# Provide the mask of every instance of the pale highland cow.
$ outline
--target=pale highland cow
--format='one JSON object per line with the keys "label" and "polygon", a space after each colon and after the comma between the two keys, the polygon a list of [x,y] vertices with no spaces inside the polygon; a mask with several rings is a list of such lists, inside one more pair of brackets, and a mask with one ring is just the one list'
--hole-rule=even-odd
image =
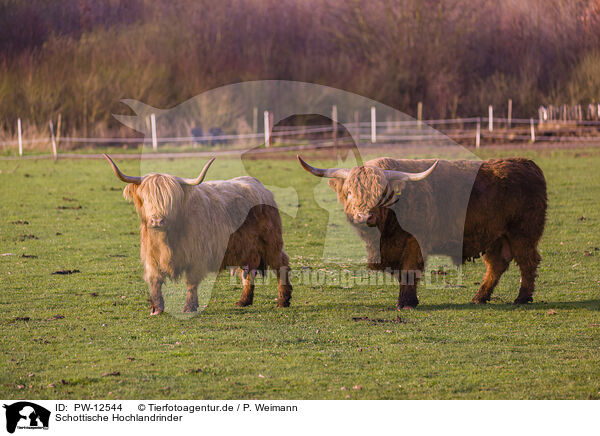
{"label": "pale highland cow", "polygon": [[403,160],[380,158],[369,161],[362,166],[347,169],[339,168],[321,169],[312,167],[298,157],[302,166],[314,176],[331,178],[329,184],[343,204],[347,218],[367,244],[368,263],[371,269],[390,271],[400,280],[400,287],[397,308],[412,308],[418,306],[417,284],[424,266],[424,259],[430,254],[450,255],[457,264],[482,255],[487,270],[479,290],[473,299],[474,303],[486,303],[512,259],[519,265],[521,276],[521,286],[515,304],[531,302],[540,258],[537,247],[544,229],[547,204],[546,183],[541,169],[531,160],[516,158],[481,161]]}
{"label": "pale highland cow", "polygon": [[253,303],[255,272],[272,268],[277,275],[279,288],[278,307],[287,307],[290,303],[292,288],[289,278],[288,256],[283,249],[282,228],[280,216],[272,193],[253,177],[240,177],[225,181],[202,182],[213,159],[208,162],[196,179],[186,179],[165,174],[149,174],[142,177],[128,176],[122,173],[109,156],[105,155],[115,174],[121,181],[128,183],[123,192],[124,198],[133,202],[140,218],[141,256],[145,271],[144,279],[148,284],[150,292],[151,314],[158,315],[165,309],[161,289],[162,285],[167,278],[175,280],[184,274],[188,292],[183,312],[195,312],[198,307],[197,287],[209,272],[216,272],[229,267],[239,267],[244,288],[237,306],[247,306]]}

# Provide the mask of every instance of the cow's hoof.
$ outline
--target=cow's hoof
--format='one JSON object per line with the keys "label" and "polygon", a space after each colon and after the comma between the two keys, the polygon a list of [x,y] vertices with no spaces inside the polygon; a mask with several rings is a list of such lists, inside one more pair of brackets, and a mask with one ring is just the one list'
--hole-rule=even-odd
{"label": "cow's hoof", "polygon": [[398,311],[403,310],[412,310],[416,309],[416,306],[408,305],[397,305],[397,309]]}
{"label": "cow's hoof", "polygon": [[197,312],[198,306],[196,305],[185,305],[183,309],[183,313],[190,313]]}
{"label": "cow's hoof", "polygon": [[533,302],[533,298],[530,296],[526,297],[516,297],[518,298],[514,300],[513,304],[515,305],[519,305],[526,304],[530,302]]}
{"label": "cow's hoof", "polygon": [[153,308],[152,307],[150,314],[152,316],[156,315],[160,315],[163,311],[163,309]]}
{"label": "cow's hoof", "polygon": [[248,301],[240,300],[236,302],[235,305],[239,307],[244,307],[252,305],[252,301]]}
{"label": "cow's hoof", "polygon": [[476,297],[472,299],[472,303],[477,304],[485,304],[490,300],[485,298],[480,298]]}
{"label": "cow's hoof", "polygon": [[403,309],[413,309],[417,307],[419,303],[418,299],[416,298],[407,298],[405,299],[399,300],[396,306],[398,310]]}
{"label": "cow's hoof", "polygon": [[282,308],[288,307],[290,306],[290,302],[288,301],[281,301],[277,303],[277,307]]}

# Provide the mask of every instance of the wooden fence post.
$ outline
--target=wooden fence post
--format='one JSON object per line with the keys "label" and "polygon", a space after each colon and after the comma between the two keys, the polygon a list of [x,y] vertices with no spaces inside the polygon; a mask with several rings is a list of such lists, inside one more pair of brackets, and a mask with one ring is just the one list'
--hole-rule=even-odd
{"label": "wooden fence post", "polygon": [[337,146],[337,129],[338,119],[337,106],[333,104],[332,109],[332,137],[334,142],[334,146]]}
{"label": "wooden fence post", "polygon": [[271,132],[269,138],[270,142],[269,143],[269,147],[271,147],[273,145],[274,141],[273,137],[274,123],[274,113],[271,111],[269,111],[269,124]]}
{"label": "wooden fence post", "polygon": [[151,123],[151,127],[152,143],[153,149],[156,153],[158,150],[158,144],[157,140],[156,123],[155,115],[156,114],[152,113],[150,119]]}
{"label": "wooden fence post", "polygon": [[492,132],[493,130],[493,109],[492,105],[489,105],[488,110],[488,126],[489,132]]}
{"label": "wooden fence post", "polygon": [[264,111],[264,129],[265,147],[269,147],[270,145],[270,138],[269,111]]}
{"label": "wooden fence post", "polygon": [[478,150],[480,147],[481,128],[481,120],[479,117],[477,122],[476,129],[476,138],[475,145]]}
{"label": "wooden fence post", "polygon": [[419,101],[417,107],[417,112],[418,128],[421,129],[422,127],[422,115],[423,105],[421,101]]}
{"label": "wooden fence post", "polygon": [[371,143],[376,143],[376,109],[373,105],[371,108]]}
{"label": "wooden fence post", "polygon": [[530,118],[530,124],[531,142],[534,143],[535,141],[535,135],[534,122],[533,118]]}
{"label": "wooden fence post", "polygon": [[56,139],[57,147],[61,146],[60,145],[61,129],[61,122],[62,120],[61,113],[59,113],[58,116],[56,132]]}
{"label": "wooden fence post", "polygon": [[52,122],[50,119],[49,124],[51,135],[51,139],[53,156],[55,161],[57,161],[58,157],[57,152],[57,146],[55,138],[54,129],[54,127]]}
{"label": "wooden fence post", "polygon": [[258,120],[258,109],[259,108],[255,107],[253,109],[253,118],[252,131],[255,135],[257,132],[258,124],[257,126]]}
{"label": "wooden fence post", "polygon": [[18,118],[17,122],[18,142],[19,157],[23,156],[22,136],[22,129],[21,120],[22,119]]}
{"label": "wooden fence post", "polygon": [[507,116],[508,120],[508,126],[509,130],[511,128],[512,118],[512,99],[509,98],[508,101],[508,112]]}

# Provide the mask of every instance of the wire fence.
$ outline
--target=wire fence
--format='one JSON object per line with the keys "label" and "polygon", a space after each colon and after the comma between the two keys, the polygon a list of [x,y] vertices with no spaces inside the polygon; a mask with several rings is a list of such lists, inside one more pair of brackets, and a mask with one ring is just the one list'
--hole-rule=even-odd
{"label": "wire fence", "polygon": [[[265,125],[266,130],[262,132],[226,134],[219,129],[219,134],[196,136],[157,136],[153,128],[151,137],[61,137],[58,130],[55,137],[52,127],[48,137],[25,138],[21,131],[21,120],[18,124],[18,139],[0,140],[0,147],[7,148],[18,147],[19,156],[23,156],[23,145],[31,146],[51,144],[56,159],[59,144],[68,144],[71,149],[77,144],[88,145],[120,145],[133,144],[138,145],[153,144],[154,151],[158,151],[158,145],[187,145],[193,148],[200,146],[209,147],[216,145],[234,150],[249,146],[264,145],[275,148],[313,144],[319,146],[336,145],[343,141],[347,142],[349,135],[360,143],[418,143],[449,139],[457,142],[461,145],[479,147],[483,144],[504,143],[588,143],[592,145],[600,145],[600,120],[547,120],[542,116],[535,118],[474,117],[464,118],[421,120],[397,120],[375,121],[374,113],[371,121],[337,124],[306,126],[281,126],[271,127]],[[168,151],[176,152],[178,147],[172,148]]]}

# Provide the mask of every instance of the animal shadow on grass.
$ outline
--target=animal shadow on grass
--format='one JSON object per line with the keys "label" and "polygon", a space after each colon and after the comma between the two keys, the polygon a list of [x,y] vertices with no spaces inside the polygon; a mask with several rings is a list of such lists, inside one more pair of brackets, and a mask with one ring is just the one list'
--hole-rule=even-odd
{"label": "animal shadow on grass", "polygon": [[[582,309],[600,311],[600,299],[592,299],[594,300],[571,301],[549,301],[541,300],[523,305],[515,305],[511,302],[501,303],[475,304],[471,302],[459,303],[450,303],[434,304],[420,303],[414,311],[421,312],[428,312],[448,310],[481,311],[510,311],[523,310],[527,311],[532,310],[536,311],[553,309],[557,310],[564,309]],[[399,312],[393,304],[383,305],[375,303],[363,304],[359,302],[352,302],[339,304],[333,303],[315,304],[302,307],[302,311],[306,313],[314,312],[319,313],[327,309],[350,311],[357,313],[368,311],[381,313],[382,315],[386,315]],[[407,314],[410,314],[410,309]]]}
{"label": "animal shadow on grass", "polygon": [[542,300],[523,305],[515,305],[511,303],[501,303],[475,304],[470,302],[464,303],[430,304],[419,304],[416,310],[426,311],[449,310],[467,310],[471,311],[478,310],[489,310],[489,309],[501,311],[528,310],[553,309],[575,309],[600,310],[600,299],[592,299],[594,300],[570,301],[557,301],[555,302]]}

